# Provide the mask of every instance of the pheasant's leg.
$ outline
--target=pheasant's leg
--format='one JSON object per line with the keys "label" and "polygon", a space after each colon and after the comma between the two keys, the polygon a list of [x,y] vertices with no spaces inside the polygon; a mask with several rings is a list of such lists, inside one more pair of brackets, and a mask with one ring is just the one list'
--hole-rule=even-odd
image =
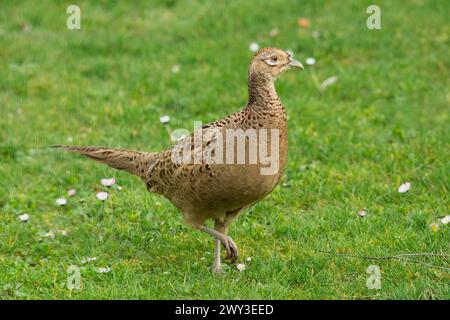
{"label": "pheasant's leg", "polygon": [[219,273],[221,270],[221,259],[220,255],[221,243],[219,239],[215,239],[215,244],[214,257],[214,261],[212,267],[212,271],[215,273]]}
{"label": "pheasant's leg", "polygon": [[226,259],[230,259],[233,263],[237,261],[238,255],[238,249],[232,238],[225,234],[218,231],[205,226],[201,226],[200,229],[201,230],[213,236],[221,242],[227,252],[227,256]]}
{"label": "pheasant's leg", "polygon": [[[218,273],[221,271],[221,258],[220,254],[221,250],[221,243],[219,239],[215,239],[214,261],[212,268],[213,272]],[[222,222],[219,220],[215,220],[214,229],[219,232],[223,234],[227,234],[227,229],[228,231],[227,225],[226,225]]]}

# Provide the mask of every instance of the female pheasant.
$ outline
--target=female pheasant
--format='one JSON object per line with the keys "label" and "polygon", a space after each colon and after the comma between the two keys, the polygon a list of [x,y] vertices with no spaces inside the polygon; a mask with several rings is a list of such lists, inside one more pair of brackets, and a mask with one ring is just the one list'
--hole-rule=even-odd
{"label": "female pheasant", "polygon": [[[249,96],[247,105],[240,111],[195,130],[191,136],[185,138],[163,152],[143,152],[103,147],[54,146],[65,150],[79,153],[117,169],[123,170],[142,178],[150,192],[155,192],[169,199],[183,214],[186,222],[194,227],[215,237],[214,263],[211,269],[218,273],[221,269],[220,247],[222,243],[227,253],[226,258],[234,262],[238,259],[238,249],[231,237],[227,235],[229,225],[242,211],[263,198],[271,192],[279,181],[286,163],[288,146],[286,112],[275,90],[274,82],[279,75],[291,68],[304,68],[300,62],[293,59],[290,53],[276,48],[265,48],[258,51],[251,60],[248,72],[249,76],[248,87]],[[207,227],[204,222],[209,219],[214,220],[214,228]]]}

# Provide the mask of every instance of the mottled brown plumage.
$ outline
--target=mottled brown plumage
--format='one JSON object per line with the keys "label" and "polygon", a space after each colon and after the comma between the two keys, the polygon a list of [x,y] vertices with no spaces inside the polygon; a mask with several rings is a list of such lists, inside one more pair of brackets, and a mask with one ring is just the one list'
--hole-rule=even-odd
{"label": "mottled brown plumage", "polygon": [[[187,223],[216,237],[213,271],[220,271],[220,244],[223,244],[227,252],[227,258],[235,262],[238,257],[238,249],[234,242],[227,234],[229,224],[246,208],[268,195],[279,181],[287,160],[288,139],[287,134],[286,111],[277,95],[273,82],[282,72],[293,67],[304,68],[299,62],[293,59],[289,53],[275,48],[263,48],[255,54],[249,66],[249,98],[246,107],[240,111],[202,127],[172,147],[161,153],[152,153],[102,147],[88,147],[56,146],[66,150],[76,152],[120,170],[124,170],[138,176],[146,183],[148,190],[162,195],[168,199],[182,212]],[[259,155],[256,162],[250,162],[249,153],[253,146],[250,138],[244,141],[245,150],[238,150],[236,145],[232,146],[237,158],[239,153],[245,151],[247,157],[242,164],[226,163],[226,155],[216,154],[222,142],[224,154],[232,149],[226,139],[229,129],[242,130],[237,133],[250,132],[252,128],[258,135],[263,130],[275,129],[278,137],[267,135],[267,142],[258,137],[257,141],[273,153],[270,145],[278,139],[278,147],[279,160],[277,164],[278,170],[270,174],[261,174],[261,168],[267,168],[267,163],[263,163]],[[174,161],[174,155],[180,154],[180,147],[190,143],[189,163]],[[207,149],[212,156],[218,156],[213,161],[204,157],[192,164],[195,155],[204,155]],[[204,226],[207,219],[214,220],[214,229]],[[199,143],[195,144],[196,138]]]}

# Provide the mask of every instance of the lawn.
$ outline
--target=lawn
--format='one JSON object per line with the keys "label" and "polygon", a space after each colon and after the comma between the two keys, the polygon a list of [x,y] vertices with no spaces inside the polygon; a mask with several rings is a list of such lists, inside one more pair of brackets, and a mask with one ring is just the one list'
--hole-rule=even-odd
{"label": "lawn", "polygon": [[[366,9],[373,1],[171,1],[77,1],[81,8],[81,30],[68,30],[66,25],[68,1],[4,1],[0,2],[0,298],[5,299],[381,299],[450,299],[450,269],[448,257],[414,257],[422,263],[394,259],[368,260],[358,256],[378,257],[423,252],[450,255],[450,226],[440,220],[449,213],[450,131],[449,1],[375,1],[381,9],[381,30],[368,30]],[[239,217],[229,231],[241,250],[240,262],[247,267],[241,272],[229,264],[219,277],[210,273],[213,245],[211,237],[184,225],[181,214],[165,198],[148,193],[139,179],[83,158],[47,148],[52,144],[101,145],[159,152],[171,144],[168,132],[179,128],[193,129],[193,121],[209,122],[239,110],[247,100],[247,67],[252,55],[250,43],[289,49],[306,67],[304,72],[289,71],[277,81],[277,91],[288,111],[290,148],[285,178],[272,194]],[[71,264],[81,268],[81,290],[67,288],[67,282]],[[368,289],[369,265],[377,265],[381,272],[381,289]],[[118,181],[110,190],[100,184],[101,179],[113,177]],[[321,90],[320,83],[335,75],[338,81]],[[108,191],[110,196],[104,203],[95,197],[98,191]],[[410,181],[410,191],[399,194],[398,187]],[[309,18],[310,26],[299,26],[298,18]],[[158,118],[168,114],[171,120],[165,127]],[[317,63],[307,67],[304,60],[313,56]],[[64,207],[55,202],[60,196],[68,199]],[[76,189],[76,196],[67,197],[68,189]],[[19,217],[28,213],[28,222],[22,222]],[[357,214],[364,209],[364,218]]]}

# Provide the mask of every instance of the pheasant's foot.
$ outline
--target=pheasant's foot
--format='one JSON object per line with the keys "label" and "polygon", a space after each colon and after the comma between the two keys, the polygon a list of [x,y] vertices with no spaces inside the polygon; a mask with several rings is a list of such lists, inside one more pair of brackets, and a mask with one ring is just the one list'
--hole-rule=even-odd
{"label": "pheasant's foot", "polygon": [[238,249],[235,243],[231,237],[216,230],[209,228],[205,226],[201,226],[201,230],[213,236],[222,243],[227,253],[226,260],[231,260],[232,263],[236,262],[238,258],[239,254],[238,253]]}
{"label": "pheasant's foot", "polygon": [[231,237],[227,236],[225,237],[227,237],[225,242],[222,242],[225,247],[227,252],[227,256],[225,258],[226,260],[230,260],[234,264],[237,260],[239,256],[238,249],[235,243]]}
{"label": "pheasant's foot", "polygon": [[218,274],[222,272],[222,269],[221,264],[217,264],[215,263],[211,266],[211,270],[214,274]]}

